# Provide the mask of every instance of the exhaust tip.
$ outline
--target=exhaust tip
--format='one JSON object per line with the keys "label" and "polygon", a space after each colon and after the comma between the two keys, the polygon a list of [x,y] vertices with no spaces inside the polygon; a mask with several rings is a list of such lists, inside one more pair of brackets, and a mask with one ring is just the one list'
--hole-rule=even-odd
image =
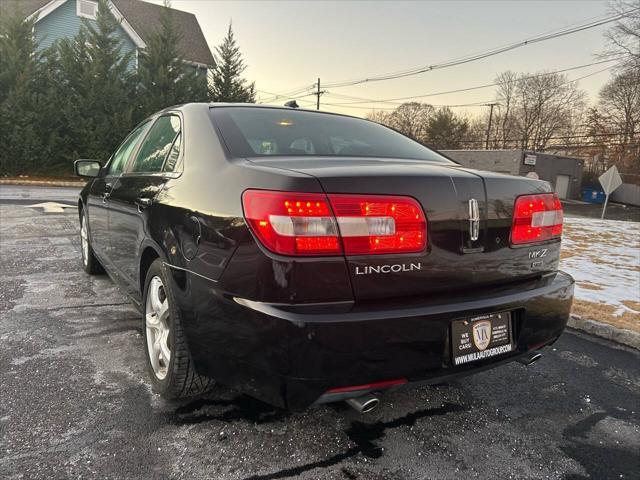
{"label": "exhaust tip", "polygon": [[518,362],[524,365],[530,365],[539,360],[542,356],[542,354],[538,352],[533,352],[518,359]]}
{"label": "exhaust tip", "polygon": [[346,403],[358,412],[362,414],[371,412],[379,405],[380,401],[377,397],[370,395],[364,395],[359,397],[347,399]]}
{"label": "exhaust tip", "polygon": [[380,402],[378,398],[372,398],[365,402],[362,407],[361,413],[368,413],[374,410],[378,406]]}

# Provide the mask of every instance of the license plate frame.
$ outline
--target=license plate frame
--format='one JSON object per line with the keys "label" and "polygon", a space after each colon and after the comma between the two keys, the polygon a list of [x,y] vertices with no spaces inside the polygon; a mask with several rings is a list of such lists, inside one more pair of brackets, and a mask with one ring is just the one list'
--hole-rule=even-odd
{"label": "license plate frame", "polygon": [[454,366],[461,366],[491,358],[499,357],[515,351],[515,344],[513,334],[513,315],[510,311],[478,315],[455,320],[451,322],[450,330],[451,336],[451,361]]}

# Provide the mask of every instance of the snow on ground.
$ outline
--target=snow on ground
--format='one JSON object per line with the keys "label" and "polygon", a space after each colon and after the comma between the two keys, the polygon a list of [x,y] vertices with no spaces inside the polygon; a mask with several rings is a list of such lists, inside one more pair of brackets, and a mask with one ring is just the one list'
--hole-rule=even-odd
{"label": "snow on ground", "polygon": [[576,281],[575,299],[584,301],[609,305],[615,308],[614,315],[622,315],[626,313],[640,314],[640,223],[587,218],[565,217],[560,268],[573,276]]}

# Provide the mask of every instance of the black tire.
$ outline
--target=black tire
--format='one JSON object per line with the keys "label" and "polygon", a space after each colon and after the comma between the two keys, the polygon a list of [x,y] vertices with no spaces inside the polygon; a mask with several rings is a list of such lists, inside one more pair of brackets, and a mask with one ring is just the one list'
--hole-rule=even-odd
{"label": "black tire", "polygon": [[[96,275],[104,273],[104,269],[96,257],[93,250],[89,233],[86,213],[85,209],[82,209],[80,217],[81,253],[83,270],[90,275]],[[83,227],[87,226],[84,233],[87,244],[86,253],[85,250],[83,240]]]}
{"label": "black tire", "polygon": [[[179,310],[175,307],[176,303],[169,271],[160,259],[156,259],[149,268],[145,281],[142,308],[143,306],[143,326],[144,346],[147,368],[151,381],[153,392],[160,394],[163,398],[172,400],[197,396],[209,391],[216,384],[213,380],[197,372],[187,345],[181,323],[182,319]],[[168,304],[168,324],[169,334],[167,342],[170,350],[170,360],[164,378],[159,378],[152,365],[150,349],[148,345],[148,338],[147,322],[149,287],[153,277],[159,277],[161,281],[166,300]]]}

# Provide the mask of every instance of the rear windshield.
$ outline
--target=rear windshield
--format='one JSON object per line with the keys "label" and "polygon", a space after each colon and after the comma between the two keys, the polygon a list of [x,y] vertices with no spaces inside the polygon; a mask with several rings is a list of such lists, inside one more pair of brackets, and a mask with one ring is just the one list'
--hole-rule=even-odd
{"label": "rear windshield", "polygon": [[215,124],[219,127],[221,134],[233,157],[306,156],[380,157],[422,160],[449,164],[453,162],[415,141],[379,124],[361,119],[329,114],[273,108],[229,107],[215,107],[211,109]]}

